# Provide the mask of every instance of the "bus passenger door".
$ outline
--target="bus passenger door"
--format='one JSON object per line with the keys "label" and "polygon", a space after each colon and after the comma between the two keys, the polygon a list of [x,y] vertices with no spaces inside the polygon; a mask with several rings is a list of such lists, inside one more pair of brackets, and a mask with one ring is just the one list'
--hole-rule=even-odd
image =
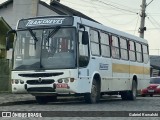
{"label": "bus passenger door", "polygon": [[90,81],[89,77],[90,78],[88,65],[89,63],[89,58],[90,60],[89,55],[89,44],[83,44],[82,39],[83,30],[79,30],[78,34],[79,34],[78,49],[78,53],[77,51],[78,57],[78,71],[79,79],[80,83],[79,81],[79,86],[81,86],[84,88],[80,90],[82,91],[80,92],[88,92],[90,91],[89,84],[90,86]]}

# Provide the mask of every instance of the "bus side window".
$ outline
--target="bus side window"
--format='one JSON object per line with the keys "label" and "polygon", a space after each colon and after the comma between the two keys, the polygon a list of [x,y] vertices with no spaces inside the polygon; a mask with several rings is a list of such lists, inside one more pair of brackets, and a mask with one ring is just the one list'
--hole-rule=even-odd
{"label": "bus side window", "polygon": [[[100,49],[99,36],[98,31],[92,30],[90,30],[90,34],[91,46],[91,52],[93,55],[100,56]],[[95,48],[96,48],[96,49],[95,50]]]}
{"label": "bus side window", "polygon": [[120,45],[121,51],[120,49],[121,54],[121,58],[125,60],[128,60],[128,51],[127,44],[127,40],[123,38],[120,38]]}
{"label": "bus side window", "polygon": [[132,61],[136,61],[135,47],[135,43],[132,41],[127,42],[129,43],[129,59]]}
{"label": "bus side window", "polygon": [[82,44],[82,31],[79,31],[79,67],[84,67],[88,65],[89,61],[89,50],[88,45],[86,45]]}
{"label": "bus side window", "polygon": [[142,48],[140,43],[136,43],[136,52],[137,60],[138,62],[142,62],[143,61],[142,58]]}
{"label": "bus side window", "polygon": [[103,57],[110,57],[110,50],[109,39],[109,35],[105,33],[100,32],[102,33],[100,33],[101,37],[101,52],[103,53],[101,53]]}
{"label": "bus side window", "polygon": [[143,59],[144,63],[148,63],[149,59],[149,57],[148,46],[146,45],[142,45],[143,49],[142,47],[143,51]]}
{"label": "bus side window", "polygon": [[112,57],[118,59],[120,58],[119,46],[119,42],[118,37],[114,36],[111,36],[112,42],[111,51],[112,49]]}

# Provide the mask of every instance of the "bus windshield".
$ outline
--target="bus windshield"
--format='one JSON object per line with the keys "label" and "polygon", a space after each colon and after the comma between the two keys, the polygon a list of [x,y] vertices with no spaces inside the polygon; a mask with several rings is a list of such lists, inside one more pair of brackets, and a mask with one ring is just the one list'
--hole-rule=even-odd
{"label": "bus windshield", "polygon": [[16,70],[27,70],[46,69],[64,69],[71,68],[75,67],[76,63],[76,49],[75,38],[76,40],[75,34],[75,30],[74,28],[70,28],[54,27],[56,28],[48,29],[29,29],[25,30],[17,31],[17,37],[15,42],[14,53],[14,62],[13,69]]}

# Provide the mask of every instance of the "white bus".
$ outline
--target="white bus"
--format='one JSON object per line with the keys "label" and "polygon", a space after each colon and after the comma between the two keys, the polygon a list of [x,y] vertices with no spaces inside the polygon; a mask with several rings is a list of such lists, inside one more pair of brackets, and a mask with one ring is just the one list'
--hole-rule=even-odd
{"label": "white bus", "polygon": [[123,100],[136,100],[137,91],[145,87],[149,84],[150,74],[150,64],[148,46],[147,41],[141,38],[110,28],[98,23],[75,16],[46,16],[44,17],[38,17],[26,19],[22,19],[18,22],[17,29],[8,32],[7,43],[6,50],[10,48],[10,43],[9,36],[14,33],[15,35],[13,50],[13,67],[11,75],[12,83],[12,93],[25,93],[32,94],[40,104],[45,104],[51,100],[55,100],[60,95],[79,95],[84,96],[84,100],[88,103],[95,103],[99,101],[101,96],[106,94],[111,95],[120,95]]}

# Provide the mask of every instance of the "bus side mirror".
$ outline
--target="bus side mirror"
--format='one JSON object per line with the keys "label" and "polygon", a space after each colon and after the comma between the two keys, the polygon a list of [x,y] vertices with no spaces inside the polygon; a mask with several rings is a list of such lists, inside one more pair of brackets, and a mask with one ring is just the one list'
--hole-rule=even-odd
{"label": "bus side mirror", "polygon": [[82,44],[84,45],[88,45],[89,43],[89,39],[88,32],[87,31],[83,31],[82,36]]}
{"label": "bus side mirror", "polygon": [[7,52],[11,47],[11,44],[10,37],[12,33],[16,33],[16,31],[15,30],[11,30],[7,32],[6,39],[6,48]]}
{"label": "bus side mirror", "polygon": [[8,51],[11,47],[9,37],[7,35],[6,40],[6,50]]}

